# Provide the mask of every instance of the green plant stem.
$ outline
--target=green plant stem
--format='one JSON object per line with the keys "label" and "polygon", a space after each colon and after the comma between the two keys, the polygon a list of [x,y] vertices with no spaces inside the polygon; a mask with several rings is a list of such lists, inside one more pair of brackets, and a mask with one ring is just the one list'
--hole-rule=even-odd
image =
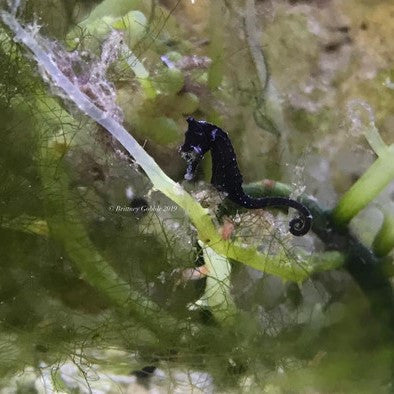
{"label": "green plant stem", "polygon": [[254,116],[256,121],[258,112],[259,124],[264,126],[265,130],[279,136],[280,150],[283,157],[289,157],[288,137],[292,131],[286,120],[282,100],[273,80],[269,75],[267,64],[260,42],[260,35],[257,25],[256,11],[255,4],[255,0],[246,0],[245,5],[245,33],[250,52],[260,84],[259,96],[257,105],[261,108],[256,109]]}
{"label": "green plant stem", "polygon": [[[356,100],[351,100],[348,104],[348,112],[351,119],[354,125],[357,129],[361,130],[368,143],[374,152],[379,156],[385,153],[387,149],[387,146],[381,136],[376,126],[374,114],[372,109],[368,102],[358,99],[354,99]],[[364,110],[368,118],[368,122],[363,123],[359,109]]]}
{"label": "green plant stem", "polygon": [[366,139],[370,146],[378,156],[384,155],[385,151],[386,153],[387,146],[383,140],[377,128],[376,127],[374,122],[370,122],[369,126],[367,126],[364,130],[364,135]]}
{"label": "green plant stem", "polygon": [[197,304],[201,304],[209,307],[213,315],[218,322],[223,322],[226,320],[233,319],[236,313],[236,307],[231,295],[231,283],[230,279],[231,271],[231,265],[228,259],[218,254],[210,248],[205,246],[201,241],[199,243],[202,249],[205,265],[208,271],[205,289],[203,296],[197,301]]}
{"label": "green plant stem", "polygon": [[391,212],[387,212],[384,216],[384,220],[381,228],[375,238],[372,246],[375,254],[381,257],[388,255],[392,251],[394,247],[394,216]]}
{"label": "green plant stem", "polygon": [[335,224],[341,226],[346,224],[375,198],[394,178],[394,145],[390,145],[384,152],[380,152],[380,155],[377,159],[352,187],[346,192],[337,205],[333,213],[332,218]]}
{"label": "green plant stem", "polygon": [[210,30],[209,32],[210,36],[210,40],[208,54],[212,61],[208,71],[208,85],[211,90],[217,89],[220,85],[223,78],[224,58],[223,54],[224,36],[223,5],[221,0],[217,0],[209,3],[210,11],[210,24],[209,22]]}
{"label": "green plant stem", "polygon": [[19,231],[40,236],[48,237],[48,226],[46,221],[42,219],[23,214],[16,218],[9,218],[4,216],[1,218],[0,227],[5,228],[16,231]]}
{"label": "green plant stem", "polygon": [[245,7],[245,27],[246,37],[251,55],[254,63],[259,81],[260,82],[261,94],[265,94],[269,81],[269,77],[266,63],[264,55],[261,49],[258,32],[256,28],[257,20],[256,22],[256,17],[255,0],[246,0]]}

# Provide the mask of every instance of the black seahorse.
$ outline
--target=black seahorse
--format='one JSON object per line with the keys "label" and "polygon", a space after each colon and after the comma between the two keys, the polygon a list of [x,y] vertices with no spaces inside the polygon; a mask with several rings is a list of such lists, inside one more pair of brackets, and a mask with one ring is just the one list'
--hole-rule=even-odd
{"label": "black seahorse", "polygon": [[218,127],[205,121],[198,121],[191,117],[187,118],[188,128],[185,134],[185,139],[184,143],[180,148],[181,156],[187,160],[188,164],[187,171],[185,177],[188,180],[192,179],[199,162],[207,151],[211,149],[212,161],[212,176],[211,181],[212,185],[220,191],[226,192],[230,200],[246,208],[253,209],[258,209],[267,207],[282,206],[290,207],[296,209],[301,215],[291,220],[289,224],[289,231],[296,236],[301,236],[306,234],[310,230],[312,223],[312,217],[311,213],[307,207],[297,201],[288,198],[274,197],[253,198],[245,193],[242,187],[243,179],[238,166],[235,153],[231,142],[227,133]]}

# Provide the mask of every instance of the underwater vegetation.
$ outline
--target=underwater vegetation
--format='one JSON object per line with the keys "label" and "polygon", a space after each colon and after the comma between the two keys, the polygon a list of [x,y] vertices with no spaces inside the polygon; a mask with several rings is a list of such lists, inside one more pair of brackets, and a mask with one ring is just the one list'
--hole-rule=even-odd
{"label": "underwater vegetation", "polygon": [[[33,392],[111,393],[115,392],[288,393],[388,393],[394,391],[394,299],[393,295],[394,199],[393,91],[390,35],[394,26],[387,18],[394,10],[389,1],[357,1],[155,0],[0,0],[0,117],[1,121],[0,168],[0,391],[6,393]],[[211,145],[203,149],[202,135],[196,124],[209,131]]]}

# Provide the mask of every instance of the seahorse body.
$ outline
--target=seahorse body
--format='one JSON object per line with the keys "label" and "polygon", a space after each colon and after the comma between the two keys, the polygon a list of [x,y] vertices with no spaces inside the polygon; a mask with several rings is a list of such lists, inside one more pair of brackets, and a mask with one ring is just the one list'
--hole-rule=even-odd
{"label": "seahorse body", "polygon": [[307,207],[295,200],[287,198],[277,197],[272,197],[254,198],[246,194],[242,188],[243,180],[232,144],[227,133],[218,127],[205,121],[198,121],[191,117],[187,119],[188,125],[188,129],[185,134],[185,140],[180,149],[181,154],[188,162],[188,168],[185,178],[190,180],[193,176],[199,162],[207,151],[211,149],[212,161],[212,175],[211,182],[213,186],[219,190],[227,193],[230,200],[248,209],[258,209],[277,206],[286,206],[296,209],[300,214],[300,216],[291,220],[289,224],[289,229],[292,234],[296,236],[301,236],[306,234],[310,229],[312,225],[312,217],[311,213]]}

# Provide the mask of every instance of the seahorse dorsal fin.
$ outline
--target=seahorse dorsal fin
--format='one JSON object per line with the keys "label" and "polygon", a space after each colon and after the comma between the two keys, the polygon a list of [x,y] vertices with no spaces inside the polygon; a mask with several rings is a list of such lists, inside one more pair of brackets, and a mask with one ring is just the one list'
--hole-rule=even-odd
{"label": "seahorse dorsal fin", "polygon": [[211,140],[214,141],[216,140],[216,137],[218,130],[216,127],[215,129],[211,131]]}

